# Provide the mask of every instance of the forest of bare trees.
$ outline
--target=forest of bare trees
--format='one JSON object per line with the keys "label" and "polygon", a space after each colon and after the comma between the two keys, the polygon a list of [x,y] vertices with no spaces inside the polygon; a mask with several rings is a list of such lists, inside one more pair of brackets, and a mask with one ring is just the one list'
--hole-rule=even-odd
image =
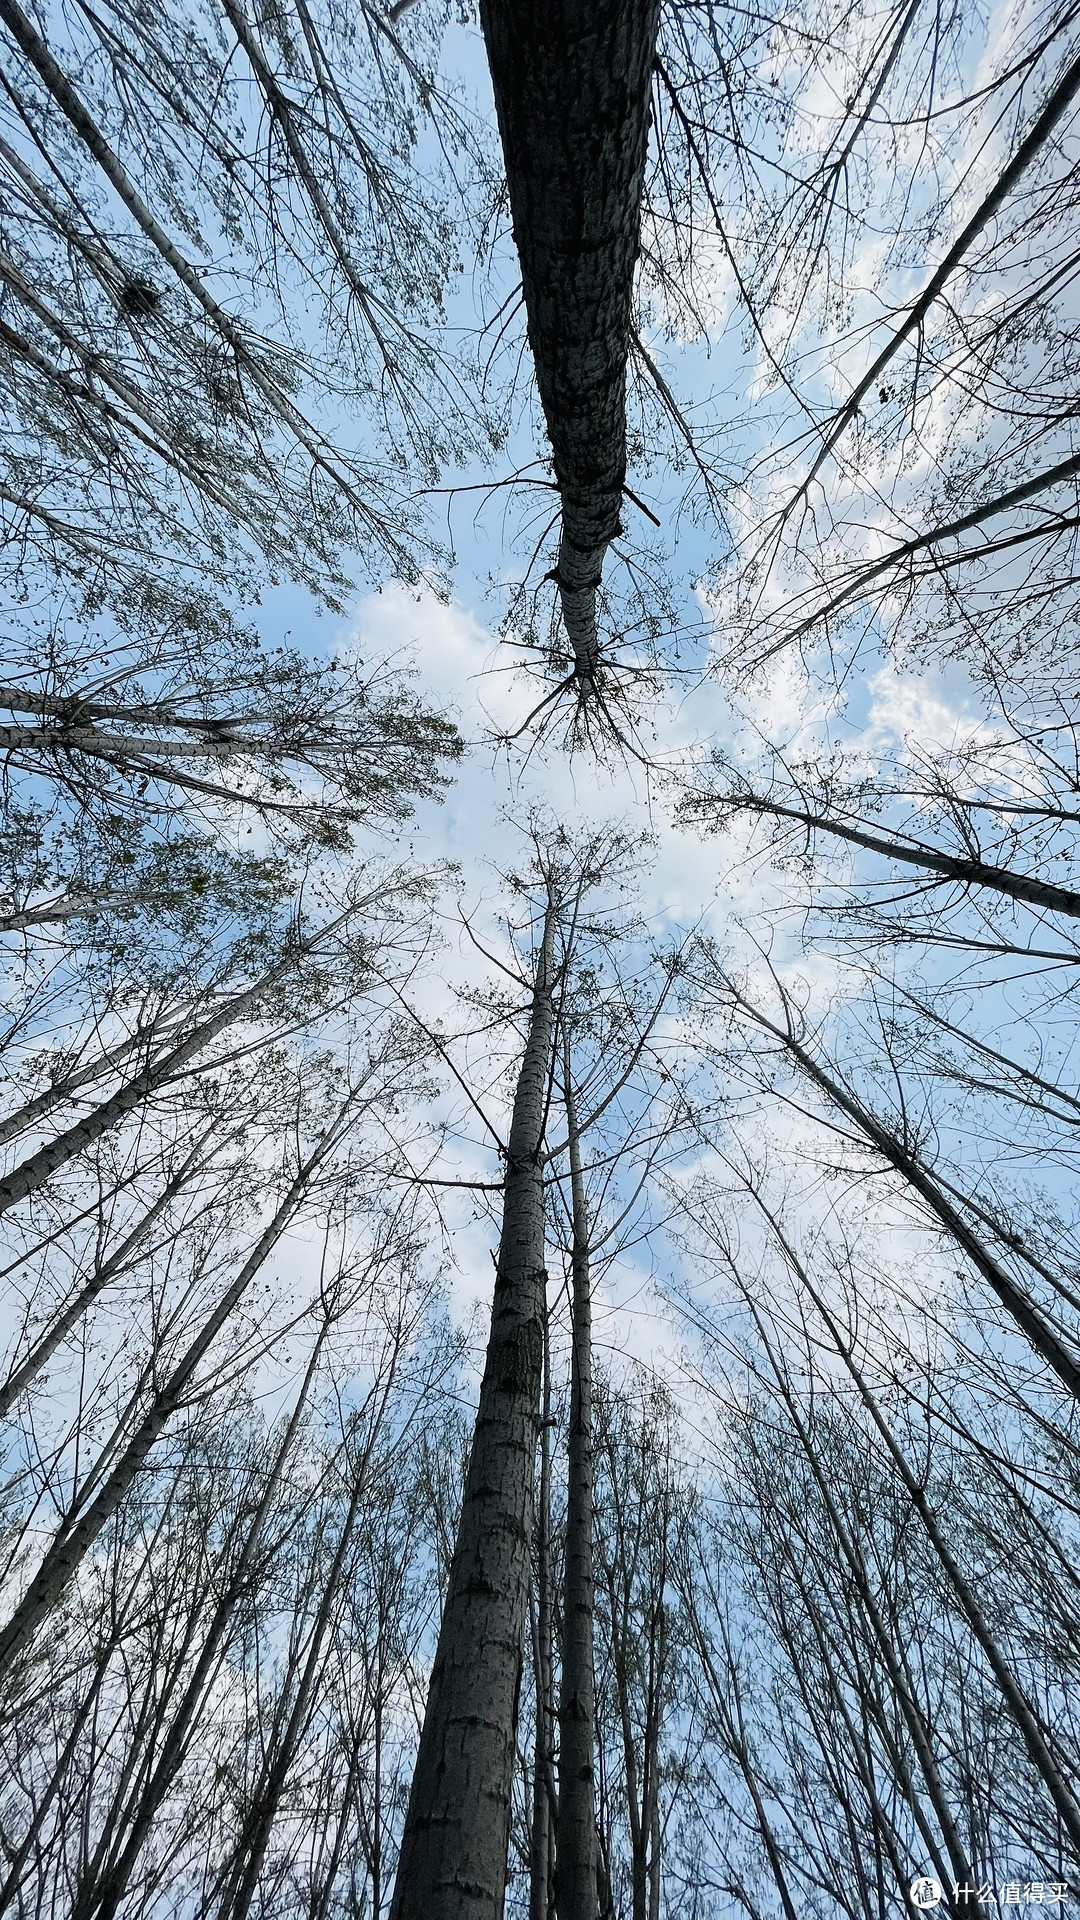
{"label": "forest of bare trees", "polygon": [[882,1920],[925,1911],[990,1920],[1080,1903],[1080,980],[1080,444],[1080,10],[1039,1],[798,0],[778,11],[695,0],[359,0],[0,0],[1,1019],[0,1912],[25,1920]]}

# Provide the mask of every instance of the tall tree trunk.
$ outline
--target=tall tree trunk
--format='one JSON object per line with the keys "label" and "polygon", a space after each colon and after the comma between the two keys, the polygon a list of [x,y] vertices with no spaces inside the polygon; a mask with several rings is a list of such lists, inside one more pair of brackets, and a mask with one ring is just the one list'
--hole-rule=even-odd
{"label": "tall tree trunk", "polygon": [[649,1920],[660,1920],[662,1839],[659,1806],[659,1785],[657,1767],[654,1759],[649,1825],[650,1854],[649,1858],[648,1879],[649,1894],[648,1907]]}
{"label": "tall tree trunk", "polygon": [[[622,1736],[623,1790],[630,1840],[632,1920],[648,1920],[654,1798],[659,1790],[659,1756],[668,1660],[667,1623],[663,1597],[666,1582],[672,1513],[667,1466],[661,1487],[654,1481],[628,1485],[629,1459],[627,1448],[610,1428],[605,1440],[613,1542],[602,1568],[610,1613],[610,1662]],[[651,1455],[653,1436],[644,1428],[635,1445],[642,1460]],[[635,1679],[639,1683],[640,1699],[634,1703]]]}
{"label": "tall tree trunk", "polygon": [[590,1260],[587,1211],[576,1108],[567,1059],[565,1092],[571,1184],[572,1354],[560,1705],[559,1787],[555,1887],[557,1920],[596,1920],[598,1909],[594,1759],[595,1736],[592,1381]]}
{"label": "tall tree trunk", "polygon": [[596,1855],[599,1920],[616,1920],[616,1912],[612,1887],[610,1864],[606,1839],[598,1823],[596,1831]]}
{"label": "tall tree trunk", "polygon": [[537,1575],[537,1611],[534,1668],[536,1696],[530,1882],[530,1920],[549,1920],[553,1825],[550,1791],[552,1772],[552,1585],[550,1525],[551,1519],[551,1393],[549,1329],[545,1299],[543,1361],[543,1389],[540,1446],[540,1478],[536,1527]]}
{"label": "tall tree trunk", "polygon": [[73,917],[91,918],[105,912],[111,906],[124,904],[132,897],[121,892],[102,892],[95,894],[74,895],[70,893],[39,905],[0,915],[0,933],[17,932],[44,925],[62,924]]}
{"label": "tall tree trunk", "polygon": [[562,534],[555,577],[581,692],[595,690],[599,664],[596,599],[606,549],[617,533],[626,471],[625,385],[659,0],[481,0],[480,12],[493,83],[531,344],[562,506]]}
{"label": "tall tree trunk", "polygon": [[793,807],[743,788],[729,795],[719,794],[694,803],[687,811],[704,820],[714,810],[722,814],[744,812],[795,823],[813,832],[824,832],[861,848],[969,887],[987,888],[1038,909],[1057,912],[1072,918],[1080,918],[1080,892],[970,856],[958,856],[901,835],[872,831],[862,824],[843,820],[809,807]]}
{"label": "tall tree trunk", "polygon": [[659,1899],[660,1870],[659,1773],[659,1740],[662,1697],[666,1668],[666,1617],[660,1586],[661,1597],[650,1613],[649,1627],[645,1721],[642,1759],[640,1815],[636,1824],[633,1866],[633,1920],[657,1920],[653,1910]]}
{"label": "tall tree trunk", "polygon": [[505,1893],[516,1719],[530,1572],[532,1502],[542,1365],[545,1275],[542,1152],[553,1037],[553,952],[557,907],[549,886],[542,942],[536,966],[529,1031],[514,1098],[490,1336],[460,1520],[399,1858],[391,1920],[501,1920]]}
{"label": "tall tree trunk", "polygon": [[383,1723],[382,1701],[377,1699],[375,1709],[374,1742],[374,1759],[371,1820],[371,1900],[372,1920],[381,1920],[382,1904],[382,1833],[383,1811],[382,1777]]}

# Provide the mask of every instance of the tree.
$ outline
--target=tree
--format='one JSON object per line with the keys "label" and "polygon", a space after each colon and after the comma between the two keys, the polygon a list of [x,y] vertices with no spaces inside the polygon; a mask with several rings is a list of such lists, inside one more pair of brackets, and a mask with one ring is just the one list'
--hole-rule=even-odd
{"label": "tree", "polygon": [[634,7],[580,7],[575,0],[522,21],[504,0],[482,0],[481,16],[492,77],[535,373],[552,450],[562,521],[555,579],[573,663],[568,677],[582,706],[597,700],[604,679],[597,623],[597,597],[605,554],[619,531],[626,472],[626,379],[649,117],[649,89],[658,18],[657,0],[635,0]]}
{"label": "tree", "polygon": [[[491,1326],[473,1443],[395,1884],[392,1920],[410,1920],[410,1915],[499,1915],[505,1884],[515,1717],[523,1648],[533,1474],[543,1349],[544,1227],[542,1160],[559,972],[556,942],[560,921],[570,926],[586,884],[586,871],[567,874],[537,849],[542,888],[540,934],[531,982],[527,1037],[517,1078],[506,1160],[503,1212]],[[484,1647],[484,1671],[477,1675],[476,1647]]]}
{"label": "tree", "polygon": [[[185,809],[206,815],[211,828],[238,810],[257,816],[280,838],[341,846],[351,824],[406,817],[415,796],[430,797],[448,783],[439,763],[460,757],[462,744],[454,726],[421,708],[401,683],[338,660],[321,667],[284,648],[268,656],[251,633],[237,635],[232,650],[203,651],[193,634],[172,636],[150,657],[117,651],[104,700],[92,685],[71,684],[89,662],[53,656],[45,690],[7,685],[0,689],[0,701],[21,719],[0,734],[8,781],[34,787],[52,783],[90,836],[108,822],[157,816],[165,825]],[[76,901],[49,904],[41,917],[85,916],[95,905],[92,886],[75,874],[65,879]]]}
{"label": "tree", "polygon": [[[945,758],[927,767],[923,781],[912,792],[906,783],[892,787],[881,770],[871,784],[864,778],[854,788],[843,780],[842,766],[806,768],[806,792],[797,776],[778,793],[757,791],[733,771],[720,766],[721,785],[691,796],[683,803],[686,816],[707,825],[744,813],[771,822],[775,843],[814,843],[820,834],[926,876],[902,902],[904,931],[910,939],[915,909],[932,910],[935,892],[986,890],[1039,912],[1080,918],[1080,894],[1031,870],[1036,864],[1068,862],[1069,809],[1047,794],[1012,800],[1003,792],[977,799],[961,789]],[[925,823],[881,823],[873,816],[899,800],[924,812],[933,806],[946,839],[959,844],[940,846],[927,840]],[[870,902],[864,887],[857,907],[865,915]]]}
{"label": "tree", "polygon": [[664,1016],[681,969],[681,950],[657,953],[644,926],[627,913],[618,928],[607,928],[598,955],[582,954],[564,993],[561,1014],[560,1090],[566,1125],[565,1138],[550,1150],[561,1175],[559,1225],[569,1280],[569,1397],[565,1446],[566,1480],[560,1650],[558,1790],[555,1830],[554,1907],[561,1920],[595,1920],[603,1882],[611,1880],[598,1851],[597,1765],[595,1501],[598,1439],[593,1409],[592,1295],[595,1275],[607,1272],[640,1236],[651,1236],[648,1191],[660,1163],[678,1156],[690,1109],[679,1075],[679,1049],[663,1029]]}
{"label": "tree", "polygon": [[[415,574],[412,513],[385,457],[428,474],[480,424],[469,396],[428,326],[454,262],[454,239],[435,180],[423,187],[408,158],[426,119],[464,167],[474,159],[466,123],[438,87],[429,65],[438,38],[412,21],[399,30],[370,8],[353,28],[309,5],[256,24],[236,5],[144,16],[123,5],[40,28],[13,0],[2,16],[7,37],[3,164],[8,211],[3,345],[12,372],[5,489],[14,582],[39,567],[76,582],[88,604],[110,603],[126,621],[213,613],[214,595],[191,593],[193,578],[225,588],[239,566],[252,584],[261,566],[290,573],[335,599],[346,585],[339,558],[343,543]],[[318,419],[327,398],[382,434],[384,456],[332,441]],[[239,269],[227,282],[199,258],[229,253]]]}
{"label": "tree", "polygon": [[[181,1039],[173,1038],[152,1062],[123,1082],[115,1093],[9,1171],[0,1183],[0,1213],[18,1205],[147,1101],[152,1094],[180,1078],[188,1064],[223,1031],[255,1014],[306,959],[334,953],[335,940],[347,943],[352,914],[348,911],[310,933],[290,929],[280,956],[252,982],[224,1000],[209,1013],[195,1020]],[[392,885],[368,895],[357,904],[361,912],[400,887]],[[317,995],[323,983],[316,977],[311,982]]]}
{"label": "tree", "polygon": [[[569,1148],[569,1137],[550,1138],[550,1106],[567,1044],[574,1055],[575,1096],[589,1103],[574,1124],[583,1135],[624,1103],[631,1113],[645,1104],[634,1073],[648,1081],[649,1049],[676,971],[634,948],[634,965],[612,961],[628,932],[620,915],[643,849],[635,837],[613,828],[576,838],[535,821],[529,831],[535,867],[529,880],[512,882],[534,906],[541,937],[529,971],[512,974],[530,994],[526,1044],[515,1066],[505,1179],[497,1185],[501,1231],[494,1302],[477,1421],[394,1897],[396,1916],[437,1898],[449,1912],[499,1912],[506,1883],[517,1716],[535,1515],[535,1457],[541,1408],[546,1300],[545,1236],[550,1224],[545,1193]],[[547,1629],[540,1633],[542,1594],[537,1597],[536,1757],[542,1777],[550,1751]],[[548,1878],[539,1863],[547,1821],[547,1784],[533,1769],[533,1805],[541,1805],[543,1826],[530,1877],[536,1899]],[[488,1650],[484,1701],[478,1704],[475,1647],[481,1641]],[[613,1163],[602,1157],[599,1183],[605,1189],[622,1159],[617,1149]],[[494,1003],[499,1025],[519,1014],[502,997]],[[469,1101],[497,1140],[498,1126],[469,1092]],[[634,1214],[640,1193],[632,1191],[617,1224]],[[491,1010],[483,999],[485,1037],[490,1032]],[[548,1558],[541,1517],[540,1560]]]}
{"label": "tree", "polygon": [[[665,1740],[683,1714],[681,1673],[684,1631],[675,1606],[674,1568],[693,1495],[676,1457],[675,1408],[663,1384],[640,1373],[624,1392],[606,1390],[597,1411],[597,1454],[598,1715],[602,1786],[599,1810],[602,1849],[616,1912],[622,1903],[624,1875],[634,1920],[657,1920],[662,1908],[664,1840],[671,1809],[665,1803],[665,1779],[678,1769],[678,1756],[665,1752]],[[625,1833],[629,1851],[622,1875],[616,1871],[617,1844]],[[674,1738],[690,1744],[684,1724]]]}
{"label": "tree", "polygon": [[[994,705],[966,749],[893,748],[834,701],[801,757],[770,733],[763,770],[725,738],[686,812],[745,853],[748,827],[810,877],[814,962],[825,925],[845,966],[824,1012],[776,921],[769,954],[665,956],[627,904],[632,837],[535,825],[502,991],[467,990],[468,1036],[439,1024],[426,878],[361,860],[361,838],[437,795],[461,742],[390,673],[261,648],[240,622],[257,583],[279,571],[341,603],[348,545],[413,580],[428,556],[411,491],[484,431],[432,324],[457,237],[422,176],[440,138],[450,173],[477,145],[437,81],[434,32],[408,9],[126,8],[45,19],[4,0],[0,336],[14,372],[5,429],[11,580],[31,625],[0,691],[9,715],[1,934],[21,977],[7,1017],[12,1161],[0,1194],[21,1301],[10,1372],[6,1547],[4,1899],[89,1920],[175,1908],[230,1920],[387,1911],[397,1920],[496,1920],[528,1892],[533,1920],[709,1913],[880,1920],[928,1865],[955,1911],[990,1912],[978,1876],[1017,1856],[1068,1887],[1080,1849],[1075,1718],[1078,1320],[1071,1185],[1079,1104],[1069,1078],[1077,732],[1070,669],[1074,521],[1076,20],[1019,15],[977,64],[977,26],[927,0],[719,14],[708,4],[518,18],[499,0],[482,7],[530,337],[558,492],[562,680],[525,725],[569,693],[572,744],[628,748],[599,595],[635,449],[626,374],[648,459],[665,433],[717,525],[727,506],[720,412],[680,403],[662,339],[702,339],[729,293],[756,356],[737,550],[707,575],[733,690],[796,643],[820,690],[870,647],[885,661],[967,662]],[[679,1426],[669,1387],[613,1360],[593,1378],[593,1295],[625,1254],[646,1275],[692,1274],[724,1297],[683,1303],[703,1350],[685,1363],[706,1418]],[[495,1293],[470,1454],[443,1387],[462,1347],[433,1316],[433,1264],[458,1253],[451,1190],[496,1226]],[[502,1155],[491,1180],[462,1165],[458,1099]],[[549,1245],[565,1260],[569,1321],[546,1274]],[[464,936],[497,965],[477,918]]]}
{"label": "tree", "polygon": [[[1060,1584],[1056,1549],[1074,1521],[1059,1508],[1035,1515],[1021,1464],[1041,1452],[1032,1426],[1024,1439],[1015,1430],[1015,1411],[1034,1412],[1014,1351],[1004,1363],[1020,1396],[1007,1414],[952,1315],[942,1315],[921,1353],[905,1345],[895,1295],[869,1283],[865,1259],[883,1269],[883,1237],[877,1227],[872,1254],[843,1223],[842,1238],[814,1226],[812,1250],[797,1251],[762,1168],[731,1162],[730,1178],[695,1192],[695,1242],[706,1265],[715,1257],[744,1310],[740,1322],[688,1301],[708,1357],[694,1373],[725,1425],[716,1457],[731,1485],[680,1574],[715,1732],[754,1800],[753,1827],[785,1913],[803,1910],[817,1886],[835,1901],[845,1885],[866,1914],[879,1911],[881,1876],[903,1884],[928,1863],[960,1912],[992,1898],[978,1889],[1019,1847],[1048,1881],[1063,1872],[1058,1796],[1076,1776],[1070,1717],[1042,1661],[1054,1613],[1073,1604]],[[1032,1542],[1028,1581],[1019,1590],[990,1544],[1010,1536]],[[992,1756],[993,1727],[1006,1714],[1018,1730],[1033,1707],[1037,1725],[1012,1743],[1012,1764]],[[752,1252],[752,1225],[738,1205],[740,1188],[767,1234]],[[821,1367],[830,1354],[842,1361],[838,1374]]]}
{"label": "tree", "polygon": [[567,1439],[567,1506],[559,1710],[559,1790],[556,1838],[555,1909],[559,1920],[595,1920],[598,1904],[596,1847],[594,1625],[595,1593],[593,1522],[594,1476],[590,1246],[590,1228],[568,1038],[564,1046],[563,1084],[571,1192],[571,1381]]}
{"label": "tree", "polygon": [[[199,1862],[204,1892],[237,1865],[237,1838],[259,1815],[259,1764],[283,1759],[281,1739],[298,1705],[296,1681],[307,1676],[307,1737],[287,1769],[259,1891],[272,1901],[283,1881],[310,1889],[313,1912],[363,1870],[353,1827],[344,1856],[319,1865],[319,1822],[338,1825],[343,1752],[352,1751],[352,1811],[367,1779],[379,1682],[365,1667],[357,1621],[374,1597],[368,1574],[381,1565],[381,1629],[374,1646],[386,1683],[417,1657],[416,1632],[427,1618],[424,1511],[414,1434],[456,1363],[408,1208],[393,1219],[355,1192],[344,1238],[331,1226],[323,1291],[301,1318],[301,1346],[312,1342],[298,1397],[277,1430],[230,1384],[188,1410],[185,1445],[151,1467],[112,1529],[118,1544],[116,1642],[107,1610],[95,1620],[92,1581],[84,1581],[80,1657],[66,1677],[62,1649],[78,1615],[74,1605],[43,1650],[52,1660],[51,1692],[66,1692],[75,1707],[77,1757],[66,1756],[49,1786],[23,1777],[34,1815],[18,1868],[25,1873],[27,1848],[41,1842],[34,1878],[61,1885],[70,1871],[73,1907],[91,1913],[149,1899]],[[357,1475],[364,1489],[344,1577],[328,1605],[326,1590]],[[263,1638],[280,1627],[291,1650],[285,1678]],[[316,1806],[308,1790],[324,1756],[331,1798]],[[394,1778],[393,1735],[383,1730],[384,1792]],[[258,1724],[241,1710],[245,1691],[257,1706]],[[342,1385],[358,1396],[351,1413],[341,1406]],[[56,1793],[62,1793],[69,1818],[56,1823]],[[3,1733],[9,1748],[21,1744],[10,1720]],[[380,1529],[387,1529],[385,1567],[376,1548]],[[312,1627],[321,1634],[322,1653],[312,1661]],[[142,1522],[143,1563],[134,1551]]]}
{"label": "tree", "polygon": [[293,1219],[325,1157],[339,1144],[355,1098],[351,1091],[348,1100],[300,1164],[274,1212],[231,1283],[187,1347],[156,1386],[140,1420],[103,1479],[102,1487],[73,1525],[69,1516],[0,1634],[0,1681],[4,1681],[13,1662],[20,1657],[45,1617],[56,1604],[79,1565],[128,1492],[155,1442],[190,1390],[194,1376],[216,1338],[246,1294]]}

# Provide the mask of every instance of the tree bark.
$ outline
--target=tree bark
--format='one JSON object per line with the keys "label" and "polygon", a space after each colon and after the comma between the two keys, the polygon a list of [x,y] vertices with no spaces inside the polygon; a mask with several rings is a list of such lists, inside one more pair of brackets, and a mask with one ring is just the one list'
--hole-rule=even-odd
{"label": "tree bark", "polygon": [[595,1734],[591,1291],[588,1222],[576,1106],[567,1066],[566,1099],[571,1186],[571,1220],[572,1342],[561,1683],[559,1710],[560,1743],[555,1898],[558,1920],[596,1920],[598,1909],[594,1759]]}
{"label": "tree bark", "polygon": [[595,602],[606,549],[617,533],[626,469],[625,381],[649,119],[650,80],[657,33],[658,0],[550,0],[525,6],[512,0],[481,0],[480,10],[497,109],[530,338],[562,507],[562,532],[555,576],[580,690],[595,690],[600,659]]}
{"label": "tree bark", "polygon": [[17,932],[40,926],[62,924],[70,919],[79,918],[90,919],[104,913],[112,906],[122,906],[131,900],[123,893],[104,893],[94,894],[57,896],[50,902],[0,915],[0,933]]}
{"label": "tree bark", "polygon": [[649,1829],[650,1851],[648,1873],[648,1906],[649,1920],[660,1920],[661,1884],[661,1844],[662,1838],[659,1811],[659,1784],[657,1776],[655,1757],[651,1785]]}
{"label": "tree bark", "polygon": [[401,1847],[390,1920],[499,1920],[504,1906],[517,1709],[530,1572],[533,1489],[542,1364],[545,1274],[542,1151],[553,1035],[553,949],[557,908],[550,888],[536,970],[529,1031],[516,1089],[507,1158],[503,1213],[489,1343],[458,1531]]}

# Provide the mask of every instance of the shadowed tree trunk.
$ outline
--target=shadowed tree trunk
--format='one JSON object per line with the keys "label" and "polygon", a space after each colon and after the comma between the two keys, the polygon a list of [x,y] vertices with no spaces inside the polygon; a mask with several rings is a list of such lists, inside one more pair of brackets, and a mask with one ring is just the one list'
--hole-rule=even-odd
{"label": "shadowed tree trunk", "polygon": [[553,950],[558,910],[553,887],[549,885],[542,942],[536,965],[528,1036],[517,1082],[507,1156],[502,1222],[489,1342],[461,1515],[402,1841],[391,1920],[500,1920],[504,1903],[517,1710],[530,1573],[533,1487],[542,1368],[545,1272],[542,1150],[553,1042]]}
{"label": "shadowed tree trunk", "polygon": [[594,1652],[593,1477],[591,1312],[588,1222],[577,1113],[566,1057],[566,1101],[571,1182],[572,1242],[572,1346],[561,1687],[559,1710],[560,1739],[555,1894],[557,1920],[596,1920],[598,1906],[594,1764],[595,1722]]}
{"label": "shadowed tree trunk", "polygon": [[596,599],[606,549],[617,533],[626,469],[625,382],[649,115],[649,92],[657,29],[658,0],[531,0],[481,0],[481,20],[489,57],[532,350],[562,506],[562,528],[556,579],[580,693],[595,692],[599,662]]}

